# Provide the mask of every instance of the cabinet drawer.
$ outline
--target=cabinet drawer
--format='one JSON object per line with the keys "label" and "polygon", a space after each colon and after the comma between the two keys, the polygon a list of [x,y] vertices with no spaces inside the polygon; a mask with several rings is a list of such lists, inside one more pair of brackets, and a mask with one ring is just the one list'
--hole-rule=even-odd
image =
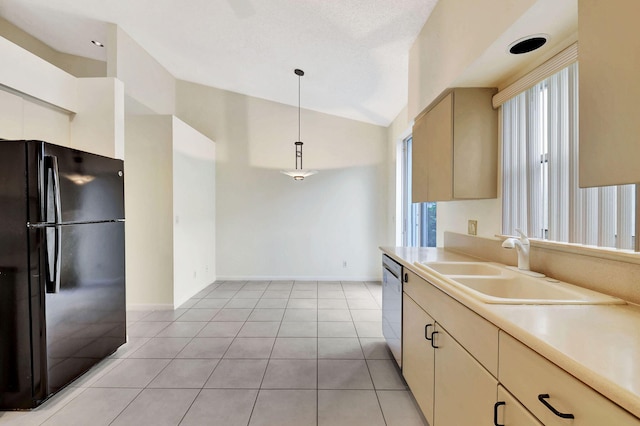
{"label": "cabinet drawer", "polygon": [[440,324],[482,365],[495,377],[497,377],[498,351],[498,328],[426,281],[406,268],[408,279],[404,284],[404,291]]}
{"label": "cabinet drawer", "polygon": [[[499,381],[532,413],[544,424],[548,426],[558,425],[591,426],[614,425],[619,426],[640,425],[640,420],[615,404],[504,332],[500,332],[499,355]],[[574,420],[562,418],[555,414],[539,400],[539,395],[549,395],[546,401],[560,413],[571,414],[576,418]]]}

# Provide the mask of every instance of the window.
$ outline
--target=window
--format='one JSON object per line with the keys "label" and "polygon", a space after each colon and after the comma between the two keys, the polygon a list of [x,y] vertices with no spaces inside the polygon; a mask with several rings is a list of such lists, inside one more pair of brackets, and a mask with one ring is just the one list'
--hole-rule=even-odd
{"label": "window", "polygon": [[402,154],[399,159],[400,161],[402,195],[400,200],[401,204],[402,232],[401,244],[404,246],[417,247],[436,247],[436,202],[424,203],[412,203],[411,155],[412,151],[411,146],[412,140],[411,135],[402,142]]}
{"label": "window", "polygon": [[502,108],[503,142],[503,234],[514,234],[515,228],[520,228],[530,236],[555,241],[628,249],[634,249],[635,229],[635,185],[629,185],[582,189],[578,185],[578,63],[564,69],[503,104]]}

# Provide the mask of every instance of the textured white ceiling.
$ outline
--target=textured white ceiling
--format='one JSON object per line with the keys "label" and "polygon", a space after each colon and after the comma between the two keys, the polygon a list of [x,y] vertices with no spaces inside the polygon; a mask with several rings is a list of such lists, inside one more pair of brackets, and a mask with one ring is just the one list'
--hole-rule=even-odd
{"label": "textured white ceiling", "polygon": [[349,118],[387,126],[407,103],[408,51],[438,0],[75,0],[0,0],[0,15],[57,50],[77,55],[105,60],[105,51],[91,45],[91,39],[106,40],[106,23],[115,23],[131,36],[177,78],[292,105],[297,105],[297,79],[292,70],[299,67],[307,73],[302,79],[301,107]]}

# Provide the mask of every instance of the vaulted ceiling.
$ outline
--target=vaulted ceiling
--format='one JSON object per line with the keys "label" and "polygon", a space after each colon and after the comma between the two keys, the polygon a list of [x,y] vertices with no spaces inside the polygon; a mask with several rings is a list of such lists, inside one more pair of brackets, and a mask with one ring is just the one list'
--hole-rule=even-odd
{"label": "vaulted ceiling", "polygon": [[293,70],[300,67],[306,73],[302,80],[301,107],[381,125],[388,125],[407,103],[408,55],[410,47],[438,0],[155,0],[0,0],[0,15],[58,51],[106,61],[106,51],[91,44],[91,39],[106,42],[108,23],[116,23],[177,78],[291,105],[297,105],[298,82]]}

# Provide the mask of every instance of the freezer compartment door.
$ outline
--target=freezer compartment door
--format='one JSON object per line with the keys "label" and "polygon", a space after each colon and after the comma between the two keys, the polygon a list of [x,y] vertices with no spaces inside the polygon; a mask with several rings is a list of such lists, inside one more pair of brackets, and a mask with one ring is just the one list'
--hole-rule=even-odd
{"label": "freezer compartment door", "polygon": [[31,269],[29,253],[28,232],[26,225],[28,205],[27,199],[26,158],[24,143],[18,143],[1,141],[0,146],[0,214],[2,218],[0,222],[0,409],[31,408],[32,388],[39,378],[33,376],[31,367],[32,355],[31,332],[30,301],[32,295],[28,283],[32,272],[37,274],[37,264]]}
{"label": "freezer compartment door", "polygon": [[122,161],[80,151],[45,143],[42,153],[43,157],[39,163],[40,185],[42,196],[41,222],[50,222],[58,215],[56,222],[86,222],[124,219],[124,167]]}
{"label": "freezer compartment door", "polygon": [[60,275],[60,285],[58,291],[53,293],[43,291],[45,303],[47,387],[49,394],[64,386],[114,351],[126,341],[124,222],[83,224],[58,227],[61,242]]}

